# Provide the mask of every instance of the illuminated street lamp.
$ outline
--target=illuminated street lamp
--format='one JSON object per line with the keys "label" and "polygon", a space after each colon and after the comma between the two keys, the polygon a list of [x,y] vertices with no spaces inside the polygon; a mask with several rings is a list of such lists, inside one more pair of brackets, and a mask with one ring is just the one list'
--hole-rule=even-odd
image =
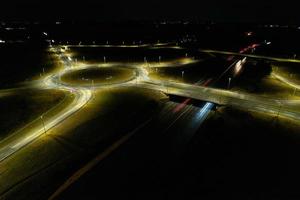
{"label": "illuminated street lamp", "polygon": [[106,63],[106,57],[104,55],[103,60],[103,62]]}
{"label": "illuminated street lamp", "polygon": [[44,134],[46,134],[46,130],[43,116],[42,114],[40,117],[41,118],[44,130]]}
{"label": "illuminated street lamp", "polygon": [[297,91],[297,88],[295,86],[294,90],[293,95],[294,97]]}
{"label": "illuminated street lamp", "polygon": [[230,88],[231,78],[232,77],[229,77],[228,82],[228,90]]}
{"label": "illuminated street lamp", "polygon": [[182,80],[184,77],[184,71],[181,72],[182,76]]}
{"label": "illuminated street lamp", "polygon": [[92,88],[94,91],[94,80],[92,78]]}
{"label": "illuminated street lamp", "polygon": [[161,61],[161,56],[159,56],[159,64]]}

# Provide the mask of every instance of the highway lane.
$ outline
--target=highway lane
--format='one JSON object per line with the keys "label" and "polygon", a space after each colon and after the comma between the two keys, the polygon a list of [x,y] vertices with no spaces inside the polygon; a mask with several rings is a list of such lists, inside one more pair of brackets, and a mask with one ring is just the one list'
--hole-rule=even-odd
{"label": "highway lane", "polygon": [[271,74],[271,76],[288,85],[293,88],[300,89],[300,85],[284,77],[278,73],[273,70]]}
{"label": "highway lane", "polygon": [[[38,86],[42,89],[56,89],[64,91],[74,96],[73,100],[68,104],[61,108],[60,104],[51,109],[51,118],[48,117],[47,112],[42,114],[41,117],[28,124],[28,125],[17,131],[10,135],[12,136],[0,142],[0,162],[6,158],[13,154],[45,133],[49,130],[57,125],[62,122],[80,109],[91,99],[92,95],[92,91],[89,89],[79,88],[75,88],[58,84],[56,83],[56,74],[52,74],[45,77],[38,81],[34,82],[33,86]],[[60,55],[65,64],[65,68],[70,68],[71,64],[65,57]]]}
{"label": "highway lane", "polygon": [[64,48],[74,48],[78,47],[83,48],[92,48],[90,47],[97,48],[182,48],[178,46],[172,46],[176,43],[172,42],[167,42],[169,43],[165,43],[141,44],[130,44],[132,45],[125,44],[100,44],[102,45],[96,44],[80,44],[60,45]]}
{"label": "highway lane", "polygon": [[[105,87],[140,87],[160,91],[165,93],[209,102],[204,103],[200,106],[189,105],[179,106],[183,103],[173,102],[168,103],[162,111],[157,123],[154,128],[162,134],[175,136],[170,142],[174,149],[178,151],[193,137],[193,135],[209,114],[213,106],[213,103],[238,107],[247,110],[266,113],[276,116],[280,116],[300,120],[300,113],[297,107],[300,103],[298,102],[266,98],[256,95],[245,94],[224,90],[204,87],[200,86],[174,82],[151,80],[148,75],[147,66],[140,63],[127,63],[127,65],[133,67],[137,71],[135,79],[115,85],[92,85],[83,87],[79,85],[70,85],[66,83],[62,83],[60,79],[61,75],[70,71],[89,67],[89,65],[84,65],[77,67],[75,63],[64,53],[58,53],[61,60],[64,62],[65,68],[60,71],[41,78],[33,85],[37,85],[41,88],[49,88],[63,90],[75,97],[72,101],[63,107],[58,107],[55,111],[57,113],[49,118],[45,117],[38,123],[30,128],[26,132],[22,131],[22,134],[16,133],[16,137],[13,137],[0,144],[0,162],[36,139],[52,128],[61,123],[88,103],[92,96],[93,91]],[[106,63],[106,67],[114,67],[110,63]],[[180,112],[176,112],[178,106],[182,107]],[[155,126],[152,122],[150,126]],[[171,137],[166,137],[166,141]],[[164,64],[171,65],[172,63]],[[177,66],[177,63],[172,66]]]}
{"label": "highway lane", "polygon": [[[261,105],[256,107],[256,111],[257,110],[265,112],[268,108],[272,108],[269,113],[273,114],[279,111],[287,117],[299,118],[298,117],[292,106],[298,105],[298,101],[294,101],[271,99],[262,97],[255,95],[245,94],[223,90],[216,89],[204,87],[197,87],[185,84],[180,83],[159,81],[150,80],[147,69],[146,65],[139,65],[141,66],[134,65],[138,71],[136,79],[132,81],[127,83],[121,84],[118,86],[129,86],[133,84],[140,87],[145,87],[144,83],[151,84],[146,86],[148,88],[161,91],[169,94],[173,94],[188,97],[195,98],[201,100],[206,100],[210,102],[213,102],[224,105],[234,105],[235,100],[240,101],[249,101],[249,104],[253,106],[254,105]],[[265,106],[266,109],[261,109],[262,105]],[[246,106],[248,110],[250,106]],[[292,107],[288,109],[286,107]],[[291,113],[290,110],[294,110]],[[287,112],[282,112],[284,110]]]}
{"label": "highway lane", "polygon": [[300,60],[296,59],[281,58],[268,56],[259,55],[251,54],[240,53],[227,51],[211,50],[205,50],[201,49],[198,51],[206,53],[222,54],[227,55],[233,55],[246,57],[253,58],[269,60],[281,62],[287,62],[296,63],[300,63]]}
{"label": "highway lane", "polygon": [[[248,110],[263,112],[275,115],[278,115],[299,120],[300,115],[295,107],[297,104],[295,101],[291,102],[260,97],[256,95],[243,94],[229,91],[204,87],[174,82],[156,81],[150,79],[148,75],[147,67],[134,63],[133,67],[137,70],[136,79],[116,85],[114,86],[123,87],[133,86],[151,89],[161,91],[165,93],[170,94],[216,103],[222,105],[236,106]],[[49,88],[63,90],[71,93],[75,96],[74,101],[63,109],[57,111],[57,115],[55,115],[50,119],[44,120],[45,128],[38,125],[32,128],[25,137],[21,137],[11,142],[5,142],[5,146],[0,147],[0,161],[17,151],[40,136],[45,132],[61,122],[85,105],[91,98],[93,89],[99,89],[103,87],[96,85],[92,87],[71,86],[60,81],[60,76],[64,73],[71,69],[74,70],[80,69],[80,67],[74,68],[75,63],[63,52],[59,51],[60,47],[55,49],[58,54],[59,58],[64,62],[65,68],[59,72],[41,78],[40,83],[38,80],[35,84],[40,84],[40,88]],[[81,67],[89,67],[87,64]],[[205,104],[210,108],[211,104]],[[198,114],[201,115],[205,116],[205,114]],[[240,54],[244,56],[248,55]],[[112,87],[108,85],[107,87]]]}
{"label": "highway lane", "polygon": [[296,120],[300,120],[300,113],[297,104],[295,106],[295,101],[288,102],[284,100],[271,99],[255,95],[244,94],[223,90],[192,85],[180,83],[171,82],[154,82],[152,81],[150,82],[139,83],[139,87],[144,87],[150,89],[158,90],[168,94],[176,95],[184,97],[187,97],[204,101],[211,102],[221,105],[235,106],[243,109],[271,114],[279,115],[283,117],[291,118]]}

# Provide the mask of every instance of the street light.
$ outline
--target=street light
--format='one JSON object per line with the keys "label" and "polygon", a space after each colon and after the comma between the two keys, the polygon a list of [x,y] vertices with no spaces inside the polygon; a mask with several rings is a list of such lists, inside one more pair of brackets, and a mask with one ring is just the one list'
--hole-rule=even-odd
{"label": "street light", "polygon": [[297,91],[297,88],[295,86],[294,90],[293,95],[294,97]]}
{"label": "street light", "polygon": [[44,121],[43,116],[42,114],[40,117],[41,118],[44,130],[44,134],[46,134],[46,130]]}
{"label": "street light", "polygon": [[106,62],[106,57],[104,55],[103,60],[105,64]]}
{"label": "street light", "polygon": [[230,88],[231,78],[232,77],[229,77],[228,82],[228,90]]}
{"label": "street light", "polygon": [[184,77],[184,71],[181,72],[182,76],[182,80]]}

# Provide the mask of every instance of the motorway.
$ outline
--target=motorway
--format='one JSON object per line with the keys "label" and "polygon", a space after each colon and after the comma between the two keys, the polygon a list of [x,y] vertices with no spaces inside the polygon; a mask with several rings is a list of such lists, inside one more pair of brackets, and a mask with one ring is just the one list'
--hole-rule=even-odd
{"label": "motorway", "polygon": [[[300,101],[280,99],[267,98],[257,95],[228,91],[230,90],[211,88],[199,85],[195,85],[178,82],[174,82],[158,80],[152,80],[149,76],[148,70],[149,64],[141,63],[127,63],[123,66],[135,69],[135,77],[129,80],[115,84],[109,85],[98,84],[82,85],[72,85],[61,81],[61,76],[72,71],[95,67],[95,65],[80,64],[74,62],[68,54],[61,50],[62,46],[56,46],[51,48],[57,55],[64,65],[63,69],[54,72],[42,77],[38,80],[28,84],[26,87],[30,87],[42,89],[55,89],[64,91],[67,95],[68,100],[52,108],[51,115],[44,113],[41,117],[30,123],[25,127],[12,134],[12,136],[0,142],[0,162],[7,158],[35,140],[57,125],[64,122],[64,120],[71,116],[86,105],[92,99],[94,91],[109,87],[134,87],[145,88],[162,92],[166,94],[178,96],[204,101],[202,105],[196,107],[187,103],[186,100],[180,103],[168,102],[163,109],[159,122],[166,125],[159,125],[167,128],[162,132],[169,133],[179,130],[178,125],[190,121],[186,125],[184,129],[175,141],[189,140],[207,117],[215,105],[221,105],[232,106],[247,110],[283,117],[296,120],[300,120],[300,111],[299,109]],[[220,53],[228,55],[240,55],[240,56],[274,60],[282,62],[300,62],[299,60],[294,60],[235,53],[206,50],[202,52],[213,53]],[[189,58],[184,58],[170,62],[162,62],[156,65],[154,63],[151,67],[176,67],[196,62],[199,62]],[[295,84],[289,80],[273,73],[272,75],[278,79],[291,87],[300,88],[300,86]],[[117,63],[106,63],[97,65],[99,67],[114,67]],[[9,95],[9,90],[0,91],[0,96]],[[10,90],[15,92],[18,88]],[[188,116],[189,120],[184,120]],[[89,45],[92,46],[97,47],[97,45]],[[185,137],[181,136],[183,132]],[[120,46],[126,47],[125,44]]]}
{"label": "motorway", "polygon": [[201,49],[199,50],[200,52],[216,54],[231,55],[247,57],[251,58],[260,59],[275,61],[280,62],[300,63],[300,60],[296,59],[282,58],[267,56],[252,54],[239,53],[235,52],[228,51],[212,50],[207,50]]}
{"label": "motorway", "polygon": [[[93,90],[109,87],[128,87],[132,86],[145,88],[160,91],[167,94],[180,96],[214,103],[220,105],[226,105],[238,107],[242,109],[266,113],[273,115],[279,115],[283,117],[300,120],[300,113],[298,107],[300,102],[278,99],[273,99],[262,97],[257,95],[240,93],[221,89],[218,89],[183,83],[166,81],[154,80],[150,79],[147,69],[148,65],[144,63],[126,63],[126,66],[130,66],[136,70],[136,78],[113,85],[92,84],[83,86],[81,85],[69,85],[61,81],[60,77],[66,73],[71,71],[85,69],[92,66],[86,65],[76,65],[67,54],[60,50],[61,45],[51,49],[57,52],[59,58],[64,64],[64,68],[59,71],[41,78],[41,79],[32,83],[32,87],[62,90],[69,94],[73,100],[63,107],[59,106],[53,110],[57,113],[49,119],[46,113],[42,115],[44,127],[39,123],[30,123],[30,128],[22,129],[13,134],[14,137],[10,137],[0,143],[0,161],[1,161],[20,149],[30,143],[53,127],[62,122],[89,102],[92,96]],[[158,64],[156,67],[175,67],[198,61],[187,58],[186,59]],[[300,88],[288,80],[273,73],[276,78],[293,87]],[[113,67],[115,64],[106,63],[98,66]],[[203,51],[211,53],[221,53],[217,51]],[[10,90],[6,90],[0,93],[4,95]],[[260,56],[250,55],[259,58],[263,58]],[[203,114],[203,119],[205,119],[206,114]],[[249,55],[242,54],[244,57]],[[275,60],[283,60],[275,58]],[[295,62],[295,60],[288,62]]]}

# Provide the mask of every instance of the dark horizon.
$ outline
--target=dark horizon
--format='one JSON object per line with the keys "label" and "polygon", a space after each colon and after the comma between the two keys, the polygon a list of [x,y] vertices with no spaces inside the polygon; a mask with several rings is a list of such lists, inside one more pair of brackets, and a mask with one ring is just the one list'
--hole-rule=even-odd
{"label": "dark horizon", "polygon": [[30,0],[26,2],[12,2],[4,3],[1,9],[0,17],[4,20],[80,20],[103,21],[148,20],[207,20],[225,22],[245,22],[268,23],[277,23],[296,24],[300,23],[300,17],[297,13],[297,6],[295,2],[282,4],[280,3],[267,1],[261,2],[257,0],[249,0],[241,2],[235,0],[224,2],[219,2],[216,0],[205,2],[195,2],[191,1],[177,2],[166,1],[160,2],[156,0],[149,2],[132,1],[122,2],[115,1],[105,2],[99,2],[91,0],[80,3],[76,3],[68,1],[60,2],[56,0],[41,3],[35,0]]}

